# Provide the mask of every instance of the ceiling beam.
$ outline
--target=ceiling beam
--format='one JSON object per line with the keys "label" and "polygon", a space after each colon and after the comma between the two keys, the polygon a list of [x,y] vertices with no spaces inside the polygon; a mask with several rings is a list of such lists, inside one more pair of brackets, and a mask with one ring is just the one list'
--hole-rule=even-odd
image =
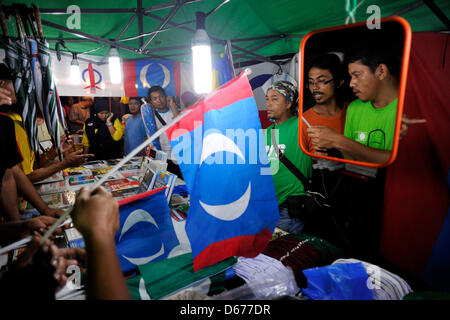
{"label": "ceiling beam", "polygon": [[423,0],[423,1],[428,7],[436,16],[446,27],[446,28],[450,30],[450,21],[443,11],[437,6],[433,0]]}
{"label": "ceiling beam", "polygon": [[425,3],[421,0],[420,0],[416,2],[412,4],[411,4],[404,8],[400,10],[399,10],[392,14],[393,15],[402,15],[407,13],[423,5]]}
{"label": "ceiling beam", "polygon": [[[170,21],[177,12],[184,4],[185,0],[177,0],[175,5],[172,9],[168,15],[162,22],[156,31],[158,32],[162,30]],[[139,51],[146,49],[149,45],[155,38],[158,34],[157,32],[150,37],[144,45],[140,45]],[[140,1],[142,0],[137,0]]]}
{"label": "ceiling beam", "polygon": [[154,58],[161,59],[161,56],[153,55],[145,52],[141,52],[136,48],[130,47],[116,42],[111,40],[106,39],[96,36],[81,32],[74,29],[70,29],[64,26],[59,25],[42,19],[42,24],[55,29],[59,30],[94,41],[95,42],[106,44],[112,46],[128,51],[138,54],[142,54]]}
{"label": "ceiling beam", "polygon": [[[144,12],[147,13],[149,12],[161,10],[171,8],[177,5],[177,1],[172,1],[170,2],[158,5],[151,6],[144,9]],[[188,0],[183,4],[191,4],[203,1],[204,0]]]}
{"label": "ceiling beam", "polygon": [[[127,13],[136,13],[136,9],[134,8],[98,8],[92,9],[80,8],[80,13],[85,14],[96,14]],[[41,14],[73,14],[73,12],[67,12],[67,8],[40,8],[39,10]]]}
{"label": "ceiling beam", "polygon": [[[243,52],[252,56],[256,59],[260,61],[268,62],[277,64],[277,63],[268,58],[265,57],[252,52],[243,48],[233,45],[232,49],[233,48],[239,51]],[[213,43],[225,45],[226,41],[215,38],[211,36],[209,36]],[[164,21],[164,19],[156,15],[147,12],[144,15],[157,20]],[[179,28],[194,34],[197,31],[195,30],[187,27],[181,26]],[[168,24],[171,25],[175,25],[177,24],[169,21]]]}
{"label": "ceiling beam", "polygon": [[[137,10],[136,14],[138,19],[138,34],[139,36],[143,34],[143,13],[142,0],[137,0]],[[141,36],[139,39],[139,47],[142,47],[143,45],[143,39]]]}

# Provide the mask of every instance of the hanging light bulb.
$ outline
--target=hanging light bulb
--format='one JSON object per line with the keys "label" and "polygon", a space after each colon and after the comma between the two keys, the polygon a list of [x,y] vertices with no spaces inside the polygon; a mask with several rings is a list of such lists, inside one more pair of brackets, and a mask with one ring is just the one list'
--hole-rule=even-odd
{"label": "hanging light bulb", "polygon": [[73,58],[70,67],[70,80],[73,85],[79,85],[81,82],[81,76],[79,63],[77,59],[77,54],[75,53],[73,53]]}
{"label": "hanging light bulb", "polygon": [[115,47],[111,47],[111,48],[108,60],[109,60],[109,67],[111,83],[116,84],[118,84],[122,82],[122,73],[120,61],[120,57],[118,51]]}
{"label": "hanging light bulb", "polygon": [[194,87],[196,93],[201,94],[212,92],[212,68],[211,51],[210,40],[205,29],[205,21],[206,15],[202,12],[197,12],[196,15],[197,25],[196,32],[192,41],[193,61]]}

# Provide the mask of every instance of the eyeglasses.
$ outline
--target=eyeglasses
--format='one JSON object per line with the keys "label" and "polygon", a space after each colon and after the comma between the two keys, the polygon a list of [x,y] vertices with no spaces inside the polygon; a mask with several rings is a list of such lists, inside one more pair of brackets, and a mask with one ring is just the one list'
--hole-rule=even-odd
{"label": "eyeglasses", "polygon": [[333,77],[332,79],[326,80],[322,79],[318,80],[309,80],[308,79],[307,88],[316,87],[314,86],[322,87],[328,84],[329,83],[335,79]]}

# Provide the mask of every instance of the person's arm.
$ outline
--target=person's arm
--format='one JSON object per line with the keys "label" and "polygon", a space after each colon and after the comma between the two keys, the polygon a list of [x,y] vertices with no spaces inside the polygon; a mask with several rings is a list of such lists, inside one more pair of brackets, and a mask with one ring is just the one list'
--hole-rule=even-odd
{"label": "person's arm", "polygon": [[2,190],[1,195],[4,208],[8,221],[15,221],[20,220],[20,218],[16,200],[17,194],[21,195],[24,199],[32,204],[42,215],[59,217],[62,213],[62,210],[50,208],[42,199],[28,178],[24,173],[20,167],[17,165],[6,171],[2,181]]}
{"label": "person's arm", "polygon": [[179,113],[178,107],[174,101],[172,97],[167,97],[167,101],[170,108],[172,112],[174,117],[176,117]]}
{"label": "person's arm", "polygon": [[78,151],[70,153],[61,161],[55,162],[46,167],[36,169],[32,172],[27,175],[31,182],[35,182],[43,180],[62,170],[66,168],[73,167],[78,167],[84,162],[85,158],[92,157],[92,154],[85,154],[82,150],[78,150]]}
{"label": "person's arm", "polygon": [[76,228],[83,236],[86,245],[87,259],[87,293],[88,299],[96,299],[119,300],[132,299],[121,270],[115,247],[114,237],[119,228],[119,216],[118,205],[110,193],[108,193],[102,186],[92,192],[87,188],[83,187],[78,195],[72,214],[73,221]]}
{"label": "person's arm", "polygon": [[322,126],[315,126],[307,129],[308,134],[312,141],[313,146],[316,151],[323,152],[324,149],[330,149],[335,148],[355,160],[376,163],[383,163],[388,161],[391,154],[391,150],[386,150],[378,149],[366,146],[332,130],[332,129]]}
{"label": "person's arm", "polygon": [[111,122],[111,118],[113,115],[112,113],[111,116],[107,119],[106,123],[108,127],[108,129],[113,139],[113,140],[118,141],[121,139],[122,139],[124,133],[123,128],[120,121],[117,119],[116,118],[113,125]]}
{"label": "person's arm", "polygon": [[426,123],[426,120],[424,119],[417,119],[409,118],[404,114],[403,113],[401,122],[400,139],[401,139],[405,136],[409,129],[409,125],[411,124],[415,124]]}
{"label": "person's arm", "polygon": [[0,245],[4,246],[21,239],[27,236],[32,235],[35,231],[43,235],[48,228],[49,228],[57,221],[56,218],[46,216],[38,217],[26,220],[14,221],[0,224]]}

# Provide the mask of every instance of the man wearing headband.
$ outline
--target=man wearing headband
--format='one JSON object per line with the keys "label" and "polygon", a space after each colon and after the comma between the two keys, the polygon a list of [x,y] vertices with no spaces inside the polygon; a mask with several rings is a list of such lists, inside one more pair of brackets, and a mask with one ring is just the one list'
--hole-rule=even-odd
{"label": "man wearing headband", "polygon": [[[301,150],[298,143],[298,118],[296,114],[298,103],[298,97],[297,88],[291,83],[287,81],[279,81],[272,84],[268,89],[266,93],[266,102],[267,116],[276,122],[265,130],[265,136],[274,184],[278,200],[280,216],[278,227],[287,232],[300,233],[303,227],[303,221],[299,219],[299,212],[303,198],[305,194],[304,187],[298,178],[282,163],[279,160],[273,145],[276,143],[280,151],[308,178],[311,173],[311,158],[304,154]],[[272,130],[274,130],[276,142],[272,140]]]}

